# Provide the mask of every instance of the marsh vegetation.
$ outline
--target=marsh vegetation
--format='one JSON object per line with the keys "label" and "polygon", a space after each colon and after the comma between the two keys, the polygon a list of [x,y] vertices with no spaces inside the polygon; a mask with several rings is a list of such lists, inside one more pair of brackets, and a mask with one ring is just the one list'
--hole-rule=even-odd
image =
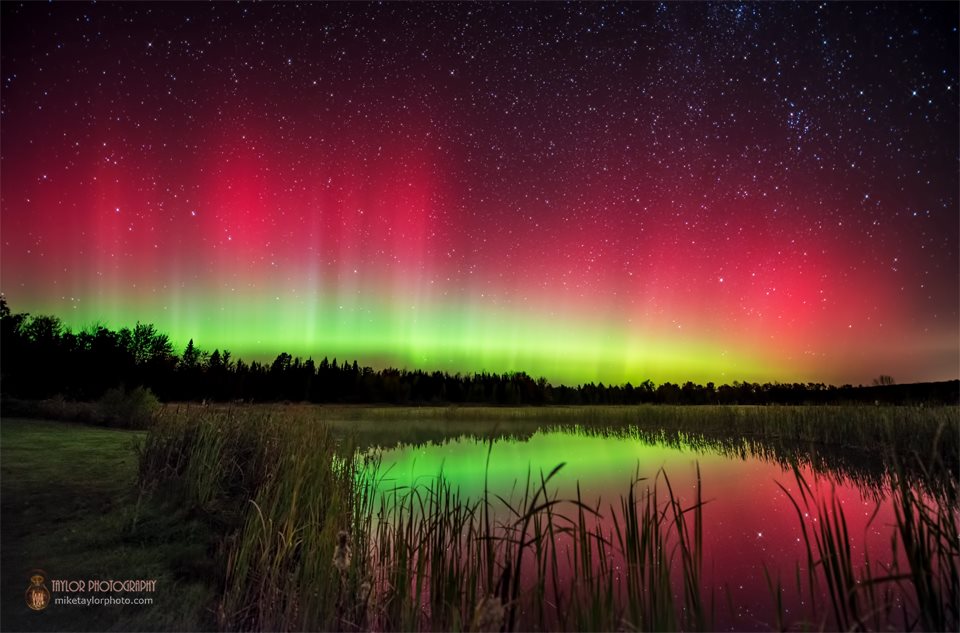
{"label": "marsh vegetation", "polygon": [[[958,624],[957,412],[955,408],[853,407],[453,409],[167,407],[154,423],[140,450],[139,483],[153,495],[172,496],[216,522],[219,597],[213,610],[218,628],[256,630],[423,630],[860,629],[955,630]],[[775,506],[769,550],[734,524],[747,522],[755,507]],[[589,458],[606,466],[600,487],[591,479]],[[765,480],[764,492],[740,490],[738,482]],[[724,506],[724,495],[745,506]],[[750,565],[729,567],[731,556]]]}

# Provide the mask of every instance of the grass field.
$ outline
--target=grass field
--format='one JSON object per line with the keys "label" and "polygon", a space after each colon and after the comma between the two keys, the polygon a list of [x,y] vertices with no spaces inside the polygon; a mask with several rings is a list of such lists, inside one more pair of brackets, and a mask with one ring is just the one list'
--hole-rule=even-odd
{"label": "grass field", "polygon": [[[143,440],[143,433],[105,429],[78,424],[21,419],[4,419],[0,425],[0,443],[2,523],[2,588],[0,624],[5,631],[114,630],[194,630],[210,627],[212,620],[204,610],[213,602],[208,579],[213,576],[210,548],[214,534],[204,522],[175,508],[162,505],[162,499],[141,499],[137,487],[138,456],[134,446]],[[28,610],[24,597],[33,568],[44,569],[52,579],[143,578],[159,580],[153,606],[82,606],[52,605],[41,613]]]}

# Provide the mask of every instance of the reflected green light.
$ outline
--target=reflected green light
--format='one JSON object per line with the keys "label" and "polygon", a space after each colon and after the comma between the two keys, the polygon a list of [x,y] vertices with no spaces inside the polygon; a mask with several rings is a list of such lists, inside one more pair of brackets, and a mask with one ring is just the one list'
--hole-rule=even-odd
{"label": "reflected green light", "polygon": [[475,438],[462,438],[439,445],[408,446],[382,451],[379,474],[383,479],[381,490],[427,485],[441,475],[450,486],[464,497],[475,500],[483,497],[485,481],[491,493],[516,499],[522,495],[529,473],[532,486],[539,486],[541,476],[545,477],[559,464],[565,464],[548,485],[548,491],[567,499],[574,498],[579,481],[581,492],[592,499],[614,500],[621,494],[625,494],[634,476],[653,482],[661,468],[682,483],[681,490],[693,483],[696,464],[717,471],[726,471],[730,461],[715,453],[695,454],[690,451],[649,443],[633,438],[618,438],[560,432],[537,431],[525,442],[502,438],[494,441],[488,465],[489,442]]}

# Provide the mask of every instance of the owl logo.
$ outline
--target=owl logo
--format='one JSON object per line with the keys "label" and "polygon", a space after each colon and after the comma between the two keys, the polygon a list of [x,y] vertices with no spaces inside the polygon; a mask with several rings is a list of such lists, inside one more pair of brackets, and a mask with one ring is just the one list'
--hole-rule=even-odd
{"label": "owl logo", "polygon": [[49,606],[51,599],[51,595],[44,583],[45,579],[45,573],[40,570],[35,570],[30,578],[30,586],[26,589],[25,596],[26,603],[29,608],[35,611],[41,611],[45,609]]}

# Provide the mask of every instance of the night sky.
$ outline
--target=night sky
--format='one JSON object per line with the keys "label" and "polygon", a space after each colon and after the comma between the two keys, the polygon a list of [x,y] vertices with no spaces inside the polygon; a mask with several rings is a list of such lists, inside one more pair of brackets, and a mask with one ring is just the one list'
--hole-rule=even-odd
{"label": "night sky", "polygon": [[205,350],[229,348],[235,358],[269,360],[282,351],[302,356],[358,359],[362,364],[470,372],[524,370],[555,382],[804,381],[867,383],[882,372],[901,382],[957,378],[960,364],[958,214],[958,4],[475,4],[24,4],[2,3],[1,288],[14,311],[57,314],[76,330],[100,321],[114,328],[152,321],[181,348],[190,337]]}

